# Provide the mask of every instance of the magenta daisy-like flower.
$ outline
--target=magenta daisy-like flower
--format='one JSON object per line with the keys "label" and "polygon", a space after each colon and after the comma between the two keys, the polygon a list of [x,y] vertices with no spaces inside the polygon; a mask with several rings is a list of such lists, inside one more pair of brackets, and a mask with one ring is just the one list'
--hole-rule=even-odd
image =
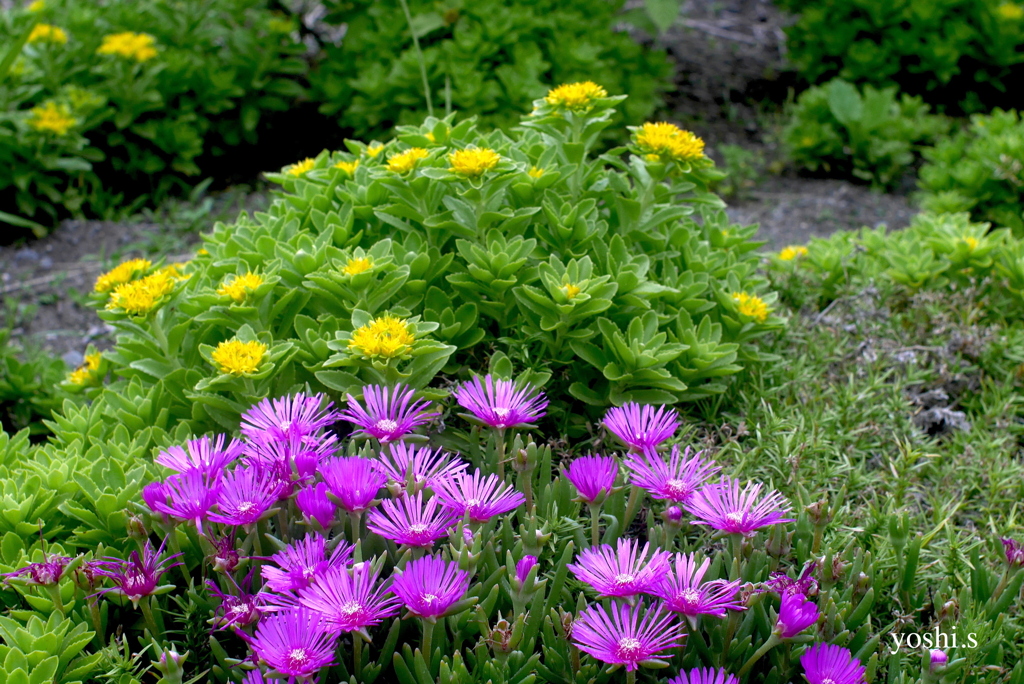
{"label": "magenta daisy-like flower", "polygon": [[350,632],[379,624],[385,618],[395,615],[398,611],[398,599],[387,595],[389,590],[377,584],[378,573],[366,562],[357,564],[350,568],[336,568],[318,576],[316,583],[302,590],[298,597],[298,604],[321,613],[333,629]]}
{"label": "magenta daisy-like flower", "polygon": [[405,442],[398,442],[392,444],[379,455],[378,462],[389,481],[400,487],[406,487],[411,474],[414,490],[427,486],[433,488],[438,480],[450,478],[459,473],[465,472],[468,466],[465,462],[439,448],[433,450],[428,446],[418,447]]}
{"label": "magenta daisy-like flower", "polygon": [[324,529],[328,528],[335,520],[337,507],[327,496],[328,486],[321,481],[314,486],[303,489],[298,492],[295,499],[296,505],[308,522],[314,520]]}
{"label": "magenta daisy-like flower", "polygon": [[740,581],[715,580],[702,583],[703,578],[711,563],[710,559],[706,559],[698,566],[693,554],[676,554],[670,571],[664,576],[656,587],[654,593],[663,599],[663,605],[667,610],[693,617],[700,615],[711,615],[724,618],[727,609],[736,610],[745,610],[737,596]]}
{"label": "magenta daisy-like flower", "polygon": [[456,602],[463,598],[469,586],[470,577],[469,573],[459,569],[458,564],[430,556],[408,562],[403,572],[397,572],[393,579],[392,590],[413,616],[425,618],[433,620],[444,615]]}
{"label": "magenta daisy-like flower", "polygon": [[651,554],[649,542],[640,549],[637,539],[618,539],[616,549],[606,544],[585,549],[577,558],[577,563],[567,565],[578,579],[588,584],[602,596],[621,598],[653,593],[661,579],[669,570],[669,553],[656,548]]}
{"label": "magenta daisy-like flower", "polygon": [[253,525],[273,506],[278,502],[280,484],[273,472],[257,467],[250,468],[237,468],[224,478],[216,502],[219,512],[209,514],[210,521],[231,525]]}
{"label": "magenta daisy-like flower", "polygon": [[342,508],[351,513],[360,513],[378,504],[377,495],[386,482],[386,475],[380,471],[376,461],[357,457],[335,457],[321,465],[320,472],[332,495],[337,498]]}
{"label": "magenta daisy-like flower", "polygon": [[815,623],[819,616],[819,608],[800,593],[782,593],[781,598],[781,603],[775,631],[783,638],[792,638]]}
{"label": "magenta daisy-like flower", "polygon": [[600,661],[610,664],[624,666],[627,671],[635,671],[642,661],[667,660],[672,654],[661,652],[681,646],[685,633],[682,625],[675,622],[671,613],[665,613],[658,609],[653,610],[642,605],[632,606],[614,603],[608,611],[602,605],[594,605],[582,611],[572,626],[572,639],[580,649]]}
{"label": "magenta daisy-like flower", "polygon": [[180,473],[198,470],[209,476],[219,477],[225,468],[239,458],[246,446],[234,438],[225,446],[226,436],[222,434],[213,439],[207,436],[187,441],[184,447],[178,445],[172,446],[161,452],[153,461],[158,464]]}
{"label": "magenta daisy-like flower", "polygon": [[618,469],[615,459],[609,456],[592,455],[578,458],[571,462],[565,473],[566,478],[575,486],[582,500],[592,505],[603,502],[613,488]]}
{"label": "magenta daisy-like flower", "polygon": [[208,589],[211,595],[221,601],[211,622],[217,629],[226,629],[236,627],[244,627],[257,623],[266,611],[268,595],[260,591],[254,594],[247,591],[252,577],[251,571],[243,583],[245,588],[240,587],[231,579],[235,589],[235,593],[223,593],[213,580],[207,580]]}
{"label": "magenta daisy-like flower", "polygon": [[459,519],[459,515],[446,506],[442,505],[437,497],[423,500],[422,491],[412,495],[408,494],[397,500],[385,499],[380,508],[369,511],[367,527],[370,531],[403,545],[422,548],[430,548],[437,540],[448,536],[449,528]]}
{"label": "magenta daisy-like flower", "polygon": [[280,674],[290,678],[308,678],[314,676],[321,668],[335,665],[334,652],[336,638],[326,620],[318,613],[300,608],[271,615],[260,621],[254,636],[250,637],[240,630],[236,632],[248,642],[256,657]]}
{"label": "magenta daisy-like flower", "polygon": [[702,452],[693,453],[689,447],[681,452],[678,446],[673,446],[667,464],[661,455],[652,450],[645,451],[642,455],[630,454],[625,463],[630,472],[630,479],[633,484],[646,490],[654,498],[681,504],[689,500],[695,491],[721,468],[713,461],[703,460]]}
{"label": "magenta daisy-like flower", "polygon": [[621,407],[614,407],[607,412],[603,421],[604,426],[633,451],[640,452],[653,449],[674,435],[680,424],[680,420],[676,411],[665,406],[651,406],[630,402]]}
{"label": "magenta daisy-like flower", "polygon": [[818,566],[816,562],[810,562],[803,570],[798,578],[794,579],[789,577],[785,572],[777,571],[770,573],[770,578],[764,584],[766,589],[780,594],[787,593],[795,593],[810,596],[816,595],[818,591],[818,583],[814,575]]}
{"label": "magenta daisy-like flower", "polygon": [[336,414],[331,410],[333,405],[321,394],[310,396],[299,393],[291,396],[263,400],[242,414],[240,430],[247,439],[255,441],[306,441],[306,437],[315,437],[336,420]]}
{"label": "magenta daisy-like flower", "polygon": [[179,553],[162,559],[166,538],[158,549],[154,549],[147,539],[142,556],[134,549],[127,560],[108,557],[92,563],[91,569],[97,575],[109,578],[114,583],[113,587],[101,589],[95,596],[111,593],[126,597],[137,607],[139,602],[143,597],[153,594],[160,585],[160,579],[169,569],[182,564],[181,562],[168,563],[183,554]]}
{"label": "magenta daisy-like flower", "polygon": [[740,684],[737,677],[728,673],[724,669],[718,668],[695,668],[688,671],[681,671],[677,677],[668,680],[667,684]]}
{"label": "magenta daisy-like flower", "polygon": [[720,482],[708,485],[696,491],[684,505],[687,511],[696,518],[691,524],[709,526],[727,533],[752,537],[760,528],[795,520],[784,517],[789,511],[789,504],[781,494],[772,490],[759,499],[763,485],[759,483],[749,483],[745,488],[741,486],[740,481],[723,476]]}
{"label": "magenta daisy-like flower", "polygon": [[321,438],[274,440],[263,440],[251,442],[246,445],[246,462],[250,465],[274,471],[282,483],[283,491],[281,496],[289,496],[292,483],[302,485],[314,479],[319,466],[335,453],[337,446],[337,436],[328,435]]}
{"label": "magenta daisy-like flower", "polygon": [[54,586],[59,582],[67,565],[71,562],[71,558],[55,554],[46,554],[43,561],[32,563],[13,572],[1,574],[5,584],[12,579],[17,579],[27,585]]}
{"label": "magenta daisy-like flower", "polygon": [[440,413],[426,411],[429,404],[427,400],[413,401],[415,391],[401,384],[393,388],[385,386],[371,385],[363,387],[363,395],[366,406],[361,405],[351,394],[347,395],[348,408],[337,415],[343,419],[359,426],[358,432],[375,438],[383,444],[397,440],[420,426],[427,424],[431,419],[438,417]]}
{"label": "magenta daisy-like flower", "polygon": [[468,410],[480,421],[494,428],[503,429],[534,422],[544,416],[548,402],[543,393],[528,385],[518,389],[511,380],[494,379],[490,374],[482,380],[478,377],[461,385],[456,392],[456,398],[459,405]]}
{"label": "magenta daisy-like flower", "polygon": [[261,573],[268,589],[277,592],[292,592],[308,587],[314,578],[334,569],[341,568],[349,562],[353,549],[352,545],[344,541],[339,542],[330,556],[326,555],[327,542],[320,534],[308,534],[305,538],[296,541],[270,558],[273,565],[266,564],[261,567]]}
{"label": "magenta daisy-like flower", "polygon": [[203,534],[203,522],[208,518],[211,507],[217,502],[222,486],[221,482],[199,470],[189,470],[167,478],[159,490],[150,489],[147,494],[147,504],[156,512],[164,514],[182,522],[189,521],[194,522],[200,534]]}
{"label": "magenta daisy-like flower", "polygon": [[481,475],[480,469],[476,469],[473,475],[459,473],[449,479],[437,481],[437,496],[444,505],[452,509],[461,519],[467,512],[472,522],[483,523],[498,515],[502,515],[516,509],[525,502],[525,496],[509,485],[504,485],[497,475],[493,474],[485,478]]}
{"label": "magenta daisy-like flower", "polygon": [[854,658],[848,649],[834,645],[819,643],[806,650],[800,659],[808,684],[862,684],[865,680],[866,667],[862,666],[859,660]]}

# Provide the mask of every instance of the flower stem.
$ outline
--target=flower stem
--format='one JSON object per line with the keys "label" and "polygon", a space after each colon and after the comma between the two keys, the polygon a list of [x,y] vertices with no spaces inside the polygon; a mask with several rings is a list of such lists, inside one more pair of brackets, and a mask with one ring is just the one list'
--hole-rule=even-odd
{"label": "flower stem", "polygon": [[640,502],[641,488],[633,486],[631,490],[627,503],[626,509],[620,532],[624,536],[636,515]]}
{"label": "flower stem", "polygon": [[635,684],[636,680],[636,670],[627,670],[626,675],[626,684]]}
{"label": "flower stem", "polygon": [[434,623],[426,619],[422,619],[422,640],[421,647],[428,670],[431,670],[432,656],[432,637],[435,625]]}
{"label": "flower stem", "polygon": [[741,571],[740,565],[742,552],[742,536],[739,534],[731,534],[730,537],[732,552],[732,557],[731,580],[735,581],[740,579]]}
{"label": "flower stem", "polygon": [[163,636],[162,632],[158,629],[151,603],[154,596],[145,596],[139,603],[145,619],[147,627],[150,631],[153,638],[158,639]]}
{"label": "flower stem", "polygon": [[743,677],[754,665],[758,660],[772,648],[781,643],[780,637],[773,633],[769,638],[751,657],[738,672],[739,677]]}
{"label": "flower stem", "polygon": [[505,448],[504,429],[497,429],[497,450],[498,454],[497,473],[499,477],[499,481],[504,482],[504,472],[505,468],[504,464],[505,458]]}
{"label": "flower stem", "polygon": [[55,609],[60,613],[62,617],[66,616],[65,606],[60,595],[60,589],[59,584],[55,584],[51,585],[47,585],[46,589],[53,604]]}
{"label": "flower stem", "polygon": [[360,515],[356,513],[350,513],[351,526],[352,530],[352,537],[351,542],[353,545],[357,543],[360,537]]}
{"label": "flower stem", "polygon": [[595,504],[589,505],[591,517],[591,542],[592,546],[597,546],[600,541],[600,533],[599,529],[600,525],[600,506]]}
{"label": "flower stem", "polygon": [[399,0],[408,23],[419,62],[421,76],[423,84],[428,112],[428,116],[434,116],[431,93],[424,56],[413,24],[413,20],[408,5],[407,0]]}
{"label": "flower stem", "polygon": [[362,682],[361,669],[362,661],[362,637],[357,633],[353,633],[353,672],[357,682]]}

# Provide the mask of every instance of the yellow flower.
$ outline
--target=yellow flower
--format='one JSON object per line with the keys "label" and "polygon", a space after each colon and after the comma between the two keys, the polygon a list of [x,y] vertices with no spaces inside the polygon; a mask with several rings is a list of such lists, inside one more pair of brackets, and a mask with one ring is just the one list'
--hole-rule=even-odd
{"label": "yellow flower", "polygon": [[250,271],[243,275],[236,275],[232,277],[218,288],[217,294],[229,297],[237,303],[243,302],[248,294],[263,284],[264,279],[259,275]]}
{"label": "yellow flower", "polygon": [[365,151],[368,156],[372,158],[376,158],[386,148],[383,144],[374,142],[367,147]]}
{"label": "yellow flower", "polygon": [[571,283],[563,284],[560,289],[564,290],[568,299],[571,300],[575,298],[581,291],[581,288],[576,285]]}
{"label": "yellow flower", "polygon": [[466,148],[468,149],[457,150],[449,155],[449,160],[451,164],[449,171],[470,178],[475,178],[496,167],[502,157],[495,151],[487,148]]}
{"label": "yellow flower", "polygon": [[758,297],[744,292],[736,292],[731,295],[733,300],[737,305],[737,309],[740,314],[750,317],[759,323],[763,323],[767,318],[769,314],[769,309],[766,303]]}
{"label": "yellow flower", "polygon": [[105,55],[116,55],[142,62],[154,58],[158,53],[155,47],[155,38],[149,34],[130,32],[122,32],[104,36],[102,45],[97,49],[96,54]]}
{"label": "yellow flower", "polygon": [[353,176],[355,172],[359,165],[359,160],[348,162],[350,161],[339,161],[333,166],[341,170],[350,176]]}
{"label": "yellow flower", "polygon": [[112,293],[106,306],[107,310],[120,309],[127,313],[137,315],[144,315],[156,308],[162,298],[172,292],[178,277],[167,269],[163,269],[143,278],[116,286]]}
{"label": "yellow flower", "polygon": [[528,172],[529,176],[535,179],[539,179],[545,173],[545,169],[536,166],[532,166]]}
{"label": "yellow flower", "polygon": [[342,269],[342,273],[348,276],[353,276],[364,272],[372,268],[373,263],[371,259],[363,257],[361,258],[353,258],[349,259],[346,265]]}
{"label": "yellow flower", "polygon": [[148,270],[152,265],[151,261],[144,259],[133,259],[124,262],[108,272],[99,276],[96,281],[94,288],[94,292],[107,292],[113,289],[115,286],[129,282],[140,272]]}
{"label": "yellow flower", "polygon": [[422,148],[412,148],[388,158],[387,169],[392,172],[402,174],[407,173],[414,168],[419,160],[426,158],[429,154],[427,150]]}
{"label": "yellow flower", "polygon": [[366,356],[381,356],[389,358],[398,356],[414,343],[415,339],[404,320],[386,314],[355,330],[349,343],[349,347],[360,352]]}
{"label": "yellow flower", "polygon": [[241,376],[253,373],[258,369],[268,349],[267,345],[257,341],[242,342],[236,339],[221,342],[213,352],[211,356],[221,373]]}
{"label": "yellow flower", "polygon": [[209,252],[205,248],[201,248],[196,252],[197,256],[205,256],[209,255]]}
{"label": "yellow flower", "polygon": [[78,121],[71,113],[70,109],[65,105],[56,103],[52,101],[48,101],[32,109],[28,121],[29,126],[40,132],[51,132],[59,136],[66,135],[72,127],[76,125]]}
{"label": "yellow flower", "polygon": [[[644,124],[639,131],[635,133],[635,142],[651,161],[660,161],[664,159],[679,161],[695,161],[704,157],[704,141],[689,131],[683,130],[671,123],[661,122],[655,123],[649,122]],[[651,159],[651,155],[655,155],[658,159]]]}
{"label": "yellow flower", "polygon": [[1015,3],[1006,2],[1000,5],[997,9],[997,13],[1003,18],[1009,20],[1019,20],[1024,18],[1024,7]]}
{"label": "yellow flower", "polygon": [[44,0],[35,0],[27,6],[27,11],[35,13],[43,11],[45,8],[45,4]]}
{"label": "yellow flower", "polygon": [[72,384],[83,385],[92,380],[95,372],[99,369],[101,362],[101,353],[97,353],[87,354],[84,358],[84,362],[73,371],[69,373],[67,380]]}
{"label": "yellow flower", "polygon": [[595,99],[607,97],[607,91],[601,86],[590,81],[561,85],[549,91],[545,99],[549,105],[564,107],[571,110],[580,110],[588,108]]}
{"label": "yellow flower", "polygon": [[798,257],[802,257],[808,255],[808,249],[803,246],[787,246],[780,251],[779,256],[780,260],[789,261]]}
{"label": "yellow flower", "polygon": [[95,371],[99,369],[102,357],[101,353],[96,352],[94,353],[85,355],[84,360],[84,367],[91,371]]}
{"label": "yellow flower", "polygon": [[37,42],[48,42],[58,44],[66,44],[68,41],[67,33],[61,28],[47,24],[36,24],[33,28],[28,38],[28,42],[32,43]]}
{"label": "yellow flower", "polygon": [[970,236],[963,236],[959,240],[968,246],[969,251],[975,251],[980,244],[978,239],[974,237]]}
{"label": "yellow flower", "polygon": [[303,175],[314,168],[315,164],[315,160],[311,158],[307,158],[294,164],[285,167],[284,171],[285,173],[294,177],[298,177]]}

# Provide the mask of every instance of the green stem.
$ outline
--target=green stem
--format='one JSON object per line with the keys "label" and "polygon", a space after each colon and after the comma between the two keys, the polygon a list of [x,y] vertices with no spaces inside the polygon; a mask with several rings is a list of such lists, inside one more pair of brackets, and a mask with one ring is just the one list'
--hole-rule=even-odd
{"label": "green stem", "polygon": [[732,553],[732,562],[731,575],[730,579],[734,581],[741,579],[741,571],[740,564],[742,552],[742,536],[739,534],[730,534]]}
{"label": "green stem", "polygon": [[636,684],[636,670],[628,670],[626,674],[626,684]]}
{"label": "green stem", "polygon": [[600,541],[599,526],[600,528],[600,506],[596,504],[589,505],[591,517],[591,544],[596,547]]}
{"label": "green stem", "polygon": [[772,648],[782,642],[777,635],[773,633],[769,638],[750,658],[739,671],[738,676],[742,678],[754,665],[758,660]]}
{"label": "green stem", "polygon": [[47,591],[55,608],[59,611],[62,617],[66,616],[65,606],[60,595],[60,589],[59,584],[45,586]]}
{"label": "green stem", "polygon": [[620,532],[623,536],[635,518],[640,502],[641,488],[633,486],[631,490],[627,503],[626,509]]}
{"label": "green stem", "polygon": [[[182,549],[177,537],[177,527],[172,527],[167,537],[172,555],[182,554]],[[181,564],[178,566],[184,582],[183,588],[187,589],[190,583],[190,578],[188,572],[186,560],[184,554],[177,557]]]}
{"label": "green stem", "polygon": [[140,601],[139,605],[143,613],[147,627],[150,631],[151,635],[154,639],[158,639],[163,636],[162,632],[158,629],[151,603],[154,596],[146,596]]}
{"label": "green stem", "polygon": [[421,644],[422,650],[428,670],[432,668],[432,638],[435,624],[427,619],[422,619],[422,642]]}
{"label": "green stem", "polygon": [[409,26],[420,67],[421,76],[425,93],[427,108],[429,116],[434,116],[431,94],[424,56],[417,35],[413,26],[413,19],[408,6],[407,0],[399,0]]}
{"label": "green stem", "polygon": [[351,542],[354,546],[359,540],[360,536],[360,527],[361,515],[354,513],[350,513],[352,536]]}
{"label": "green stem", "polygon": [[504,464],[505,458],[505,448],[504,429],[499,428],[497,431],[497,446],[498,454],[497,473],[501,482],[504,482],[504,474],[505,468]]}
{"label": "green stem", "polygon": [[362,677],[361,667],[362,665],[362,637],[357,633],[353,633],[353,670],[356,682],[362,682]]}
{"label": "green stem", "polygon": [[1011,575],[1010,567],[1007,567],[999,583],[991,595],[990,601],[994,602],[998,600],[999,597],[1005,589],[1009,582]]}

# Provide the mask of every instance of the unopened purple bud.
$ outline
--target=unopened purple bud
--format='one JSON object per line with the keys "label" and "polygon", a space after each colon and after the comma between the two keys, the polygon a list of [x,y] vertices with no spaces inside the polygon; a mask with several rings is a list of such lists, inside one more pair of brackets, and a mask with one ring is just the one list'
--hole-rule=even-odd
{"label": "unopened purple bud", "polygon": [[944,651],[937,649],[930,650],[930,657],[931,669],[934,673],[938,669],[944,667],[948,661],[948,656]]}
{"label": "unopened purple bud", "polygon": [[667,521],[673,524],[679,524],[681,521],[683,516],[683,512],[681,508],[677,506],[670,506],[665,512],[665,516]]}
{"label": "unopened purple bud", "polygon": [[473,531],[468,527],[463,527],[463,537],[464,541],[467,546],[472,545],[474,536]]}
{"label": "unopened purple bud", "polygon": [[530,555],[526,555],[516,564],[516,574],[518,581],[524,584],[531,570],[537,563],[537,557]]}
{"label": "unopened purple bud", "polygon": [[1024,567],[1024,545],[1014,539],[1004,538],[1001,541],[1003,542],[1006,559],[1009,566],[1013,568],[1017,568]]}

